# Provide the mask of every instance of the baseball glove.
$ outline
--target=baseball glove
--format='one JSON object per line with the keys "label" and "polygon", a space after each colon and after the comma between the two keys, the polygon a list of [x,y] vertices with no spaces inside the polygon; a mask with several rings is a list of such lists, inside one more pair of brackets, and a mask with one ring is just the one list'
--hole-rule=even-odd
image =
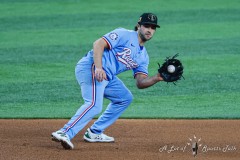
{"label": "baseball glove", "polygon": [[159,67],[158,71],[160,75],[166,83],[167,82],[173,82],[174,84],[183,77],[184,78],[182,74],[183,74],[183,68],[184,68],[180,60],[179,60],[175,58],[179,55],[177,54],[172,57],[168,57],[166,58],[164,63],[163,63],[161,67],[159,63],[158,62]]}

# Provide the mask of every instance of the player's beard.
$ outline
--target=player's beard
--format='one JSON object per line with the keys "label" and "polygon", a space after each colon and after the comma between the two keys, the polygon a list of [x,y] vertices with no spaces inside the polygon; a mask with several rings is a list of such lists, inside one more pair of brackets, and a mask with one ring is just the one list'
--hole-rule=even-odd
{"label": "player's beard", "polygon": [[140,30],[139,32],[139,36],[143,42],[145,42],[151,39],[153,37],[147,38],[145,37],[150,34],[151,36],[151,33],[146,34],[148,33],[142,33]]}

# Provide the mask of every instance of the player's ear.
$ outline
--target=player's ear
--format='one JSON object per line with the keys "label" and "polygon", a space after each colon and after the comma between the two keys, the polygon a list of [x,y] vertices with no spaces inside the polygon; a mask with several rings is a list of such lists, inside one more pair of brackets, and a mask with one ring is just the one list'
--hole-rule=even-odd
{"label": "player's ear", "polygon": [[137,25],[138,31],[140,29],[140,25],[138,23]]}
{"label": "player's ear", "polygon": [[140,25],[138,23],[134,28],[135,31],[138,31],[140,27]]}

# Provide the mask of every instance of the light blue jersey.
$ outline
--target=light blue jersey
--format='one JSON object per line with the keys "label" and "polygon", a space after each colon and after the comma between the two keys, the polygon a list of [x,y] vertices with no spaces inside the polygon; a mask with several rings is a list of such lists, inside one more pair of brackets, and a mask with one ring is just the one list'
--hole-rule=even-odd
{"label": "light blue jersey", "polygon": [[[148,70],[149,58],[146,50],[144,46],[139,46],[137,31],[128,30],[123,28],[118,28],[108,33],[102,37],[107,43],[109,47],[109,49],[105,49],[103,54],[102,63],[104,69],[107,75],[108,79],[112,79],[113,76],[125,71],[133,69],[133,74],[134,76],[139,73],[143,74],[148,75]],[[93,50],[92,50],[87,54],[93,55]]]}

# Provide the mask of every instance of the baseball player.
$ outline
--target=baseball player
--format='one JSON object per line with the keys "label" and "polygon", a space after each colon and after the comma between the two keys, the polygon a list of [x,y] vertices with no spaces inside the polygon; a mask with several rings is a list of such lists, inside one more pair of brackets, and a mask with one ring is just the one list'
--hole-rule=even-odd
{"label": "baseball player", "polygon": [[159,73],[152,77],[148,76],[148,71],[149,57],[144,44],[153,37],[156,29],[160,27],[157,22],[158,20],[156,15],[151,13],[143,13],[140,18],[134,30],[129,30],[122,28],[118,28],[106,34],[94,42],[93,49],[86,54],[77,64],[75,70],[76,77],[81,89],[81,91],[84,103],[77,111],[75,115],[59,130],[52,133],[52,141],[60,142],[65,149],[73,149],[74,145],[71,143],[71,139],[73,139],[79,131],[83,129],[94,117],[102,111],[103,99],[104,98],[110,99],[110,103],[102,114],[89,129],[88,128],[83,137],[85,141],[92,142],[114,142],[114,138],[103,133],[105,129],[115,122],[131,103],[133,99],[133,95],[120,79],[116,76],[125,71],[132,70],[134,79],[136,80],[136,84],[139,89],[147,88],[158,82],[163,80]]}

